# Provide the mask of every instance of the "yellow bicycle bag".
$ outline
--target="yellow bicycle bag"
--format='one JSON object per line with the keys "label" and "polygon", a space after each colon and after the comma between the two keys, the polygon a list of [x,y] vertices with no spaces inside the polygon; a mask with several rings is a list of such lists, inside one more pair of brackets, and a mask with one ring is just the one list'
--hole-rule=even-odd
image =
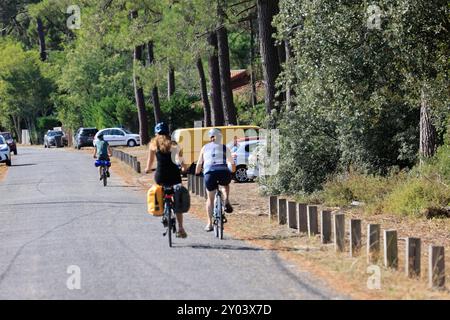
{"label": "yellow bicycle bag", "polygon": [[153,215],[156,216],[162,216],[163,214],[164,207],[163,196],[163,190],[162,186],[155,184],[157,185],[154,185],[148,190],[147,195],[148,213]]}

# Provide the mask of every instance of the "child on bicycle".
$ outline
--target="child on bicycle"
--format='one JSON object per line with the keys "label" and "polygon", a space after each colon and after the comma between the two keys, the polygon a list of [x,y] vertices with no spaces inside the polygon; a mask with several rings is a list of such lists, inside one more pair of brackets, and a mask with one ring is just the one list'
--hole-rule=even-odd
{"label": "child on bicycle", "polygon": [[[207,224],[204,230],[208,232],[213,230],[213,224],[212,220],[215,192],[220,185],[224,187],[225,191],[224,196],[225,208],[225,212],[230,213],[234,210],[233,209],[229,200],[230,189],[229,185],[232,179],[232,173],[235,172],[235,163],[231,155],[230,149],[225,145],[221,143],[222,135],[220,129],[213,128],[207,133],[210,139],[210,143],[206,144],[201,150],[196,168],[196,174],[201,174],[203,165],[204,180],[207,191],[206,211],[207,213]],[[231,172],[229,167],[229,165],[231,166]]]}
{"label": "child on bicycle", "polygon": [[[145,173],[150,173],[156,158],[157,166],[154,178],[155,182],[159,185],[166,186],[173,186],[182,183],[180,166],[185,170],[185,165],[183,161],[181,148],[177,144],[177,143],[171,140],[168,126],[162,122],[155,125],[155,136],[151,141],[149,145],[149,153]],[[178,231],[176,236],[180,238],[186,238],[187,236],[183,224],[183,214],[176,213],[176,218],[178,222]]]}
{"label": "child on bicycle", "polygon": [[[112,156],[112,151],[110,146],[107,141],[104,140],[104,138],[103,134],[99,134],[97,137],[98,141],[97,139],[94,150],[94,154],[93,157],[96,158],[98,157],[99,160],[108,161],[110,161],[110,157]],[[99,168],[100,180],[104,179],[103,178],[102,172],[102,168],[100,165]],[[109,168],[108,166],[106,174],[108,178],[109,176],[110,178]]]}

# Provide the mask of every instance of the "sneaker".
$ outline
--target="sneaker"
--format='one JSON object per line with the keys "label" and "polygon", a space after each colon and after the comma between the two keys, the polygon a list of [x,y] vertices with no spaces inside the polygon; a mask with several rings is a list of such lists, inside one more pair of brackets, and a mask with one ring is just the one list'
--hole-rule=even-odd
{"label": "sneaker", "polygon": [[187,238],[187,233],[183,230],[184,231],[179,231],[176,233],[176,237],[179,238]]}
{"label": "sneaker", "polygon": [[207,232],[210,232],[214,230],[213,226],[209,224],[203,229]]}
{"label": "sneaker", "polygon": [[103,178],[103,176],[100,176],[100,182]]}
{"label": "sneaker", "polygon": [[225,210],[223,210],[227,213],[231,213],[233,212],[233,208],[229,202],[228,202],[226,203],[225,204]]}

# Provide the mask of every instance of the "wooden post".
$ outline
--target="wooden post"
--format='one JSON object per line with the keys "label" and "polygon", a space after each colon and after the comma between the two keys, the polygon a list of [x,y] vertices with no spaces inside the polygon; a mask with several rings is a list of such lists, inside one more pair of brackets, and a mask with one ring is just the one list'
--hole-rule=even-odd
{"label": "wooden post", "polygon": [[286,199],[280,199],[279,197],[278,202],[278,223],[281,225],[286,224],[287,220],[287,216]]}
{"label": "wooden post", "polygon": [[384,230],[384,263],[386,267],[397,269],[398,265],[398,252],[397,235],[397,231],[395,230]]}
{"label": "wooden post", "polygon": [[339,214],[334,214],[334,236],[335,250],[338,251],[343,252],[345,249],[345,215],[341,213],[337,213]]}
{"label": "wooden post", "polygon": [[362,243],[361,236],[361,220],[359,219],[351,219],[350,222],[350,256],[353,257],[359,254],[361,247]]}
{"label": "wooden post", "polygon": [[375,263],[377,262],[379,258],[380,248],[380,225],[378,224],[368,224],[367,231],[367,262],[370,264]]}
{"label": "wooden post", "polygon": [[331,211],[327,210],[321,210],[321,233],[320,231],[321,237],[321,242],[322,244],[326,244],[331,242],[332,225],[331,218]]}
{"label": "wooden post", "polygon": [[405,267],[405,271],[408,277],[412,278],[420,276],[421,270],[421,238],[412,238],[408,237],[406,240],[406,248]]}
{"label": "wooden post", "polygon": [[196,177],[195,175],[191,175],[191,193],[194,194],[195,194],[195,188],[196,186],[195,181]]}
{"label": "wooden post", "polygon": [[196,176],[196,179],[195,183],[196,185],[195,190],[196,188],[195,193],[198,197],[200,194],[200,176]]}
{"label": "wooden post", "polygon": [[288,220],[288,224],[289,228],[296,229],[297,229],[297,221],[296,206],[296,202],[292,201],[289,201],[288,204],[288,214],[287,216]]}
{"label": "wooden post", "polygon": [[141,166],[140,161],[137,161],[136,168],[137,173],[139,173],[140,175],[141,171]]}
{"label": "wooden post", "polygon": [[301,233],[307,233],[308,231],[307,212],[307,204],[303,203],[298,203],[297,206],[297,212],[298,232]]}
{"label": "wooden post", "polygon": [[430,288],[437,289],[445,289],[445,251],[443,246],[439,246],[429,245],[429,284]]}
{"label": "wooden post", "polygon": [[200,176],[200,190],[199,195],[202,197],[206,196],[205,195],[204,177],[202,176]]}
{"label": "wooden post", "polygon": [[277,214],[277,205],[278,201],[277,200],[277,196],[270,196],[269,199],[269,222],[272,221],[273,216],[276,216]]}
{"label": "wooden post", "polygon": [[318,226],[318,217],[317,206],[313,205],[308,205],[307,207],[307,211],[308,231],[308,236],[310,237],[315,235],[319,233]]}

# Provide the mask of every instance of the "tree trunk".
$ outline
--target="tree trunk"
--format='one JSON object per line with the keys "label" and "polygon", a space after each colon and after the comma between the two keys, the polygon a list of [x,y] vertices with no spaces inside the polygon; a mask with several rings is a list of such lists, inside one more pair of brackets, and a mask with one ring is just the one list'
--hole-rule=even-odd
{"label": "tree trunk", "polygon": [[174,95],[175,91],[175,71],[173,67],[169,67],[168,76],[168,101]]}
{"label": "tree trunk", "polygon": [[225,125],[237,125],[237,120],[236,109],[233,98],[233,94],[231,84],[231,73],[229,51],[228,34],[227,29],[222,25],[217,31],[219,61],[221,88],[222,100],[224,111]]}
{"label": "tree trunk", "polygon": [[272,25],[273,18],[278,10],[278,0],[257,0],[257,6],[259,30],[260,46],[265,85],[265,98],[266,110],[269,115],[275,107],[276,87],[276,80],[280,73],[280,67],[277,47],[275,45],[275,41],[272,35],[276,32]]}
{"label": "tree trunk", "polygon": [[[294,94],[294,90],[292,88],[292,83],[288,82],[287,84],[286,82],[286,104],[287,110],[293,110],[293,107],[292,98]],[[290,45],[289,40],[285,40],[286,61],[287,64],[289,64],[291,59],[292,59],[293,55],[292,49]]]}
{"label": "tree trunk", "polygon": [[204,115],[204,124],[207,128],[208,127],[212,125],[211,116],[211,107],[209,101],[207,89],[206,79],[204,71],[203,64],[201,59],[200,57],[197,61],[197,68],[199,73],[201,92],[202,99],[203,103]]}
{"label": "tree trunk", "polygon": [[426,88],[422,86],[421,93],[421,97],[420,120],[420,146],[419,150],[420,156],[424,158],[428,158],[432,157],[435,153],[436,149],[436,131],[434,126],[432,122],[430,111],[428,98],[426,94]]}
{"label": "tree trunk", "polygon": [[39,42],[40,53],[40,57],[41,61],[46,61],[47,57],[45,39],[44,30],[42,20],[39,18],[36,19],[37,23],[37,30]]}
{"label": "tree trunk", "polygon": [[209,65],[209,70],[211,85],[211,91],[212,113],[211,117],[213,126],[224,126],[224,117],[222,101],[221,96],[221,90],[220,75],[219,62],[217,54],[218,48],[217,40],[217,36],[215,32],[211,32],[208,37],[208,41],[209,45],[213,47],[213,53],[209,57],[208,61]]}
{"label": "tree trunk", "polygon": [[255,71],[255,67],[254,63],[255,59],[255,32],[254,28],[253,19],[249,19],[250,29],[250,36],[251,34],[250,44],[251,48],[250,49],[250,64],[251,70],[250,70],[251,92],[251,99],[252,107],[255,107],[257,103],[256,81]]}
{"label": "tree trunk", "polygon": [[[158,87],[155,85],[152,90],[152,99],[154,110],[155,123],[156,123],[160,122],[162,118],[161,107],[160,103]],[[148,61],[149,65],[153,65],[155,63],[154,52],[154,45],[152,41],[149,41],[147,45],[147,49]]]}
{"label": "tree trunk", "polygon": [[[141,140],[141,144],[144,145],[148,144],[150,140],[148,129],[148,118],[147,111],[145,107],[145,101],[144,97],[143,88],[139,84],[139,80],[135,70],[133,70],[133,81],[134,86],[135,96],[136,105],[138,110],[139,132]],[[143,47],[144,46],[140,45],[135,47],[133,55],[133,69],[136,64],[141,63],[142,58],[143,54]],[[131,11],[131,18],[136,19],[138,14],[137,11]]]}

